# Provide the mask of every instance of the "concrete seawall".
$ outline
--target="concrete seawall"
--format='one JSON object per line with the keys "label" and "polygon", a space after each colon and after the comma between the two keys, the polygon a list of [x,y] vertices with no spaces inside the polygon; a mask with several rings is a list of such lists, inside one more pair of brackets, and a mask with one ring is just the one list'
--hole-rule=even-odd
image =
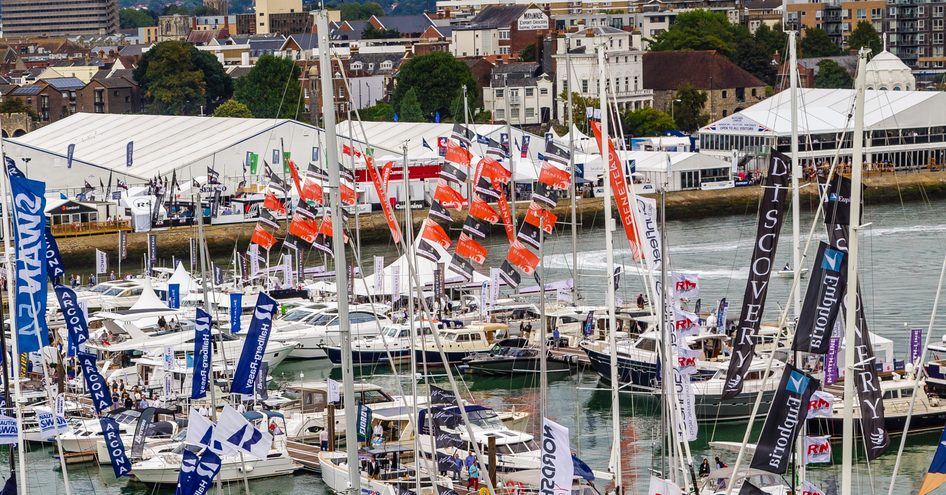
{"label": "concrete seawall", "polygon": [[[673,192],[667,195],[667,219],[672,220],[729,215],[755,215],[762,189],[759,185],[722,190]],[[946,198],[946,172],[920,172],[913,173],[866,175],[864,201],[867,206],[886,203],[935,200]],[[59,244],[66,266],[86,270],[94,265],[94,248],[108,252],[111,268],[117,268],[117,234],[59,239]],[[232,252],[234,246],[244,251],[254,228],[253,223],[204,227],[211,256],[224,256]],[[173,256],[186,261],[189,256],[189,239],[196,236],[196,226],[156,232],[159,258],[169,260]],[[380,211],[360,216],[360,234],[362,243],[379,243],[390,242],[390,232]],[[578,222],[583,228],[604,225],[603,200],[599,198],[580,198],[577,210]],[[133,233],[128,236],[128,259],[123,265],[123,271],[138,271],[142,265],[142,256],[146,249],[147,233]],[[801,201],[804,209],[814,211],[817,200],[817,186],[811,184],[801,189]],[[570,223],[570,208],[568,199],[562,199],[555,211],[560,225]],[[527,202],[518,202],[516,214],[520,219],[526,214]],[[414,211],[414,219],[418,226],[426,216],[426,210]],[[454,218],[459,224],[466,213],[452,211]],[[503,232],[502,225],[494,225],[494,235]],[[354,218],[349,226],[354,229]],[[280,234],[286,235],[284,226]],[[396,218],[401,219],[399,211]]]}

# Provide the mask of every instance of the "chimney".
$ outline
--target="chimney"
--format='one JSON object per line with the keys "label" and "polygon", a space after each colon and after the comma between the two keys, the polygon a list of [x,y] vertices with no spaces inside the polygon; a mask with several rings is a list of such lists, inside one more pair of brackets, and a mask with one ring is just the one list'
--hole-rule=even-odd
{"label": "chimney", "polygon": [[197,30],[198,25],[197,22],[197,18],[196,16],[192,16],[192,30]]}
{"label": "chimney", "polygon": [[241,65],[244,66],[250,66],[250,53],[247,51],[245,51],[241,53]]}
{"label": "chimney", "polygon": [[224,28],[227,32],[229,35],[229,16],[225,14],[224,17]]}

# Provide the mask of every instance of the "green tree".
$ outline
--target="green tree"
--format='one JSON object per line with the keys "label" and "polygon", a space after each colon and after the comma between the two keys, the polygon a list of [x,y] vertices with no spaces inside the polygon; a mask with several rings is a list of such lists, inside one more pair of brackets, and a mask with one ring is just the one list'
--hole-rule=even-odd
{"label": "green tree", "polygon": [[863,20],[858,22],[855,28],[848,37],[847,44],[851,50],[858,50],[863,47],[869,48],[874,56],[883,49],[882,40],[871,22]]}
{"label": "green tree", "polygon": [[669,114],[663,112],[651,107],[644,107],[640,109],[625,111],[621,117],[623,128],[625,135],[635,137],[663,135],[666,131],[676,129],[676,124]]}
{"label": "green tree", "polygon": [[767,49],[764,45],[753,38],[748,38],[740,42],[733,56],[733,61],[742,68],[748,72],[754,75],[768,85],[773,85],[776,83],[777,73],[771,54],[767,53]]}
{"label": "green tree", "polygon": [[26,113],[35,119],[37,117],[32,108],[23,103],[21,99],[9,97],[0,102],[0,113],[4,114],[19,113]]}
{"label": "green tree", "polygon": [[120,25],[120,29],[132,29],[142,27],[155,26],[157,25],[157,21],[155,13],[149,10],[133,8],[124,8],[119,11]]}
{"label": "green tree", "polygon": [[170,4],[166,4],[162,9],[161,15],[167,16],[170,15],[191,15],[191,10],[187,6],[175,3]]}
{"label": "green tree", "polygon": [[680,100],[674,103],[674,118],[677,128],[690,134],[708,123],[709,117],[703,110],[707,99],[707,95],[690,84],[683,84],[674,95],[674,100]]}
{"label": "green tree", "polygon": [[253,118],[254,116],[251,110],[243,103],[234,99],[230,99],[225,102],[216,108],[213,113],[213,117]]}
{"label": "green tree", "polygon": [[448,119],[454,115],[451,111],[450,104],[462,90],[462,86],[466,85],[468,94],[479,95],[479,90],[468,66],[445,52],[437,52],[415,57],[402,64],[396,80],[397,84],[392,96],[394,107],[399,108],[402,99],[410,89],[414,89],[417,95],[425,96],[420,102],[424,116],[429,118],[439,111],[443,119]]}
{"label": "green tree", "polygon": [[519,60],[523,62],[535,62],[537,54],[536,51],[536,44],[532,43],[523,48],[520,54]]}
{"label": "green tree", "polygon": [[303,105],[299,77],[302,69],[290,59],[271,55],[263,55],[258,60],[249,73],[237,80],[234,91],[234,98],[247,106],[257,118],[286,118],[291,119],[298,118],[303,110]]}
{"label": "green tree", "polygon": [[363,31],[362,36],[363,39],[393,39],[401,37],[401,33],[395,29],[376,29],[373,25],[368,24]]}
{"label": "green tree", "polygon": [[143,91],[148,110],[153,113],[175,115],[197,114],[203,106],[204,111],[212,111],[217,105],[230,97],[232,93],[232,81],[218,61],[208,53],[198,51],[195,47],[181,41],[169,41],[156,44],[143,55],[132,75]]}
{"label": "green tree", "polygon": [[839,47],[833,42],[827,32],[822,29],[806,27],[800,42],[800,49],[802,56],[809,58],[814,57],[823,57],[840,55],[841,51]]}
{"label": "green tree", "polygon": [[814,84],[816,88],[852,88],[853,84],[852,78],[848,72],[836,62],[826,58],[818,63],[818,72],[814,80]]}
{"label": "green tree", "polygon": [[424,122],[425,120],[423,111],[420,102],[419,102],[415,88],[410,88],[404,95],[400,102],[398,116],[400,122]]}
{"label": "green tree", "polygon": [[774,28],[770,28],[768,25],[763,23],[756,30],[752,38],[762,46],[766,54],[772,59],[777,52],[783,55],[784,60],[787,48],[788,36],[781,24],[777,24]]}
{"label": "green tree", "polygon": [[363,3],[344,3],[339,6],[342,20],[357,20],[368,19],[373,15],[381,16],[384,15],[384,10],[377,2],[365,2]]}
{"label": "green tree", "polygon": [[389,103],[383,102],[377,102],[374,106],[361,109],[358,112],[362,120],[367,121],[386,121],[388,122],[393,121],[394,109]]}
{"label": "green tree", "polygon": [[699,9],[680,13],[668,30],[657,35],[650,43],[650,50],[657,51],[680,50],[715,50],[730,57],[734,53],[737,42],[749,34],[739,26],[731,24],[724,13]]}
{"label": "green tree", "polygon": [[[595,109],[600,108],[600,103],[598,99],[594,98],[583,97],[573,91],[572,96],[572,118],[575,125],[580,129],[589,130],[587,115],[587,108]],[[567,102],[567,94],[564,90],[559,96],[560,101]],[[563,123],[567,125],[567,120]]]}

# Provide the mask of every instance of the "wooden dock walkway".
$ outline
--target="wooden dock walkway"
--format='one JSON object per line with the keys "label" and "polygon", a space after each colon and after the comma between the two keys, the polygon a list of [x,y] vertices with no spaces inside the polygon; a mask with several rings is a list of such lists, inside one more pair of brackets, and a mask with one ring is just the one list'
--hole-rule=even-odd
{"label": "wooden dock walkway", "polygon": [[574,368],[582,368],[590,366],[591,362],[586,353],[581,348],[561,347],[549,348],[549,352],[552,356],[566,360]]}

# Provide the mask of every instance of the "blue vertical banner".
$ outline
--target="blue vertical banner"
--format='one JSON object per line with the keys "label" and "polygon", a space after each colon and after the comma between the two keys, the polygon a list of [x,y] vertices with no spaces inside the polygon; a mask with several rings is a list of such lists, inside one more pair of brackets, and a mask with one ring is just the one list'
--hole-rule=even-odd
{"label": "blue vertical banner", "polygon": [[15,320],[18,343],[18,351],[22,353],[38,351],[42,347],[49,345],[48,329],[46,322],[47,284],[47,251],[45,231],[45,183],[11,175],[10,180],[12,197],[16,268]]}
{"label": "blue vertical banner", "polygon": [[126,166],[130,168],[133,164],[133,150],[134,148],[133,141],[129,141],[126,146]]}
{"label": "blue vertical banner", "polygon": [[210,315],[205,311],[199,308],[196,311],[192,386],[191,395],[191,399],[199,399],[204,397],[208,388],[211,375],[212,355],[211,336],[212,320]]}
{"label": "blue vertical banner", "polygon": [[264,293],[259,293],[257,302],[250,325],[247,332],[239,362],[233,376],[233,382],[231,386],[231,393],[249,395],[253,393],[254,387],[272,328],[272,322],[277,306],[275,301]]}
{"label": "blue vertical banner", "polygon": [[67,147],[67,168],[72,168],[73,158],[74,157],[75,145],[74,143],[70,143]]}
{"label": "blue vertical banner", "polygon": [[109,391],[104,379],[97,369],[95,355],[82,352],[76,353],[84,378],[86,389],[90,395],[95,409],[100,414],[112,406],[112,402]]}
{"label": "blue vertical banner", "polygon": [[62,258],[55,238],[48,227],[43,231],[46,239],[46,255],[47,275],[49,280],[55,285],[58,279],[65,274]]}
{"label": "blue vertical banner", "polygon": [[189,477],[185,487],[182,487],[182,492],[191,495],[204,495],[209,493],[214,479],[220,471],[222,464],[220,457],[209,448],[206,448],[202,454],[198,463]]}
{"label": "blue vertical banner", "polygon": [[118,478],[128,475],[131,471],[131,464],[128,458],[122,441],[120,437],[120,430],[117,421],[109,417],[101,417],[100,422],[105,444],[110,458],[114,474]]}
{"label": "blue vertical banner", "polygon": [[176,488],[175,495],[189,495],[182,491],[188,484],[190,477],[194,471],[199,461],[197,454],[185,448],[182,453],[182,461],[179,474],[178,482]]}
{"label": "blue vertical banner", "polygon": [[230,325],[230,329],[231,333],[239,333],[241,329],[242,301],[243,294],[241,293],[230,293],[229,297],[230,301],[230,309],[229,313]]}
{"label": "blue vertical banner", "polygon": [[167,289],[167,301],[169,308],[176,309],[180,308],[180,284],[168,284]]}
{"label": "blue vertical banner", "polygon": [[74,290],[68,287],[61,285],[56,285],[54,288],[63,316],[68,333],[67,356],[75,356],[77,352],[81,350],[81,346],[88,340],[89,334],[87,321],[83,312],[79,306],[77,296]]}

